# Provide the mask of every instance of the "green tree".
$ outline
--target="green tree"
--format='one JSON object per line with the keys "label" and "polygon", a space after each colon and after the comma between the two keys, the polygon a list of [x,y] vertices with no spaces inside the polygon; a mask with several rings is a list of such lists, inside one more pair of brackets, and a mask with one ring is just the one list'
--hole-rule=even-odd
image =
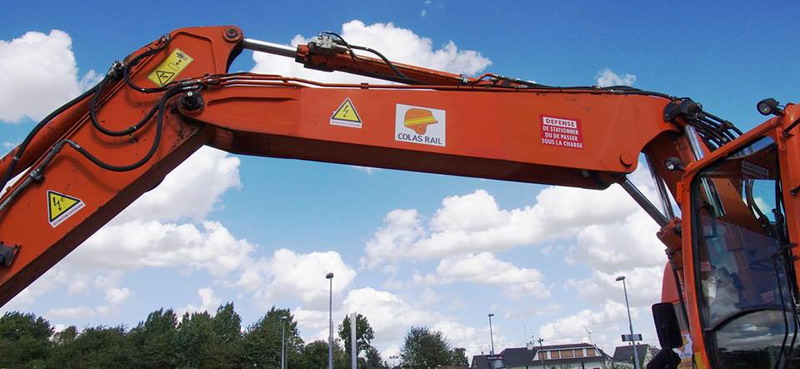
{"label": "green tree", "polygon": [[18,312],[6,312],[0,319],[0,354],[0,367],[24,367],[34,363],[40,363],[47,358],[52,344],[49,340],[53,333],[53,329],[48,321],[41,317],[37,317],[33,314],[25,314]]}
{"label": "green tree", "polygon": [[241,318],[235,311],[233,303],[229,302],[218,308],[216,313],[211,320],[211,335],[208,344],[207,356],[205,362],[207,367],[239,367],[244,366],[245,360],[244,339],[241,326]]}
{"label": "green tree", "polygon": [[451,359],[449,364],[455,366],[469,366],[469,362],[467,357],[465,348],[455,348],[450,351],[450,355]]}
{"label": "green tree", "polygon": [[[312,342],[305,346],[302,353],[302,359],[300,362],[302,368],[317,369],[324,369],[328,367],[328,341],[318,340]],[[334,340],[333,351],[334,367],[339,368],[349,368],[350,364],[348,358],[343,350],[339,340]]]}
{"label": "green tree", "polygon": [[155,368],[176,367],[180,359],[176,345],[177,327],[177,318],[172,309],[165,310],[160,309],[149,314],[146,320],[140,323],[130,331],[129,337],[135,349],[134,361],[136,366],[144,368]]}
{"label": "green tree", "polygon": [[212,318],[208,312],[204,311],[203,312],[185,313],[177,327],[176,340],[175,345],[178,351],[179,357],[179,365],[184,367],[197,368],[201,366],[209,358],[212,333]]}
{"label": "green tree", "polygon": [[388,369],[388,366],[386,366],[381,356],[379,351],[374,347],[370,346],[366,351],[366,366],[365,364],[366,369]]}
{"label": "green tree", "polygon": [[111,327],[97,326],[99,327],[88,328],[73,336],[78,331],[72,327],[68,328],[56,337],[56,345],[48,362],[48,367],[59,368],[130,368],[139,367],[133,364],[133,356],[134,350],[131,343],[126,336],[126,329],[122,326]]}
{"label": "green tree", "polygon": [[327,368],[328,362],[328,344],[326,341],[319,340],[308,343],[304,348],[301,363],[301,368],[314,369],[323,369]]}
{"label": "green tree", "polygon": [[451,362],[452,356],[449,343],[440,331],[432,331],[426,327],[412,327],[406,335],[400,356],[402,361],[403,368],[414,369],[421,369],[434,368],[441,365],[447,365]]}
{"label": "green tree", "polygon": [[273,306],[266,315],[248,328],[244,338],[244,351],[247,365],[271,368],[279,368],[281,357],[281,336],[283,328],[285,337],[287,367],[299,367],[304,343],[298,332],[297,325],[289,309],[278,309]]}
{"label": "green tree", "polygon": [[[366,352],[371,346],[371,341],[374,337],[374,332],[366,317],[360,314],[356,314],[356,332],[357,358],[361,352]],[[343,349],[349,364],[351,358],[351,320],[349,314],[338,327],[338,335],[341,339],[343,343]],[[364,368],[366,365],[366,361],[360,360],[359,363],[359,368]]]}

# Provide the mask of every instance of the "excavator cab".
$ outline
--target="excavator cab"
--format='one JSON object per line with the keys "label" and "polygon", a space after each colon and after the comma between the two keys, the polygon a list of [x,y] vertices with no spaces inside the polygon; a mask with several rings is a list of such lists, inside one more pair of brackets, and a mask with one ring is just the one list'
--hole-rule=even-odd
{"label": "excavator cab", "polygon": [[764,135],[735,146],[727,155],[700,164],[690,181],[690,200],[683,205],[684,222],[690,230],[684,237],[684,244],[690,243],[691,250],[684,250],[685,286],[691,306],[689,316],[694,318],[701,335],[693,334],[695,352],[705,351],[712,367],[739,368],[794,367],[793,360],[798,354],[791,349],[796,345],[799,322],[797,317],[795,273],[787,226],[779,161],[778,145],[773,137]]}

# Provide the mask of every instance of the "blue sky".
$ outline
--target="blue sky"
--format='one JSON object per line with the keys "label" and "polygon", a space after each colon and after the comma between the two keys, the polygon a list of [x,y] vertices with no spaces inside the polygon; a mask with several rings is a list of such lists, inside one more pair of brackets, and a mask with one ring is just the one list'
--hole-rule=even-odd
{"label": "blue sky", "polygon": [[[294,309],[306,341],[325,336],[327,308],[326,270],[335,270],[334,309],[339,318],[356,308],[377,326],[376,342],[386,356],[395,354],[409,325],[426,325],[439,329],[471,353],[489,350],[487,313],[494,313],[495,343],[500,347],[524,345],[524,341],[543,336],[547,343],[588,341],[587,328],[601,348],[612,350],[627,327],[621,286],[612,281],[617,274],[628,274],[635,328],[656,343],[648,308],[658,297],[663,250],[654,237],[655,227],[618,188],[605,193],[318,163],[235,156],[206,149],[185,164],[150,197],[139,202],[5,308],[35,312],[60,325],[135,324],[154,308],[171,307],[183,311],[214,307],[223,301],[234,301],[246,324],[252,323],[272,305]],[[77,93],[117,60],[170,30],[185,26],[236,24],[250,37],[283,44],[311,37],[326,29],[344,33],[350,41],[375,36],[373,47],[398,60],[463,73],[488,71],[554,85],[592,85],[608,80],[695,99],[708,110],[747,129],[762,121],[755,109],[755,102],[769,96],[784,102],[795,100],[798,81],[794,3],[773,3],[771,7],[752,2],[659,3],[643,2],[514,2],[440,1],[233,2],[201,1],[172,5],[160,1],[122,5],[106,2],[6,1],[0,20],[0,69],[7,77],[0,81],[0,142],[6,150],[23,139],[36,120]],[[296,74],[328,80],[341,77],[312,74],[278,60],[244,52],[233,69]],[[455,243],[462,251],[436,252],[438,239],[457,234],[490,239],[485,243]],[[644,192],[652,191],[644,171],[632,176]],[[442,61],[431,56],[451,43],[452,54]],[[38,71],[32,59],[56,64]],[[23,86],[36,98],[21,100]],[[204,184],[187,183],[192,176]]]}

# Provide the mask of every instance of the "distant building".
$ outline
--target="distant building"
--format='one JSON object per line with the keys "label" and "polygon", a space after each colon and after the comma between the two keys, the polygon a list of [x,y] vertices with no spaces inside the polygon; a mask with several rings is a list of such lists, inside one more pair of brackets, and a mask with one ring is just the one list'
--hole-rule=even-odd
{"label": "distant building", "polygon": [[543,367],[547,369],[601,369],[606,368],[606,362],[610,362],[611,357],[591,344],[584,343],[572,344],[537,346],[529,343],[527,347],[513,348],[507,348],[495,355],[474,355],[470,369],[538,369]]}
{"label": "distant building", "polygon": [[[616,346],[613,357],[613,362],[617,368],[634,368],[634,364],[633,345]],[[644,368],[649,361],[657,354],[659,350],[647,344],[637,344],[636,346],[638,355],[640,362],[640,367]]]}

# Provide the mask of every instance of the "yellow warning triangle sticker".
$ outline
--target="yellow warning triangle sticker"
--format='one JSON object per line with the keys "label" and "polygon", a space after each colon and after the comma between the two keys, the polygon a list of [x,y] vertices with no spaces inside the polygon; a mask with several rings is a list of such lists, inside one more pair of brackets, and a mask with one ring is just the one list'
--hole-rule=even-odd
{"label": "yellow warning triangle sticker", "polygon": [[47,191],[48,205],[48,220],[52,227],[56,227],[83,207],[84,205],[83,201],[74,197],[53,191]]}
{"label": "yellow warning triangle sticker", "polygon": [[339,107],[340,108],[336,109],[331,117],[330,124],[335,125],[346,126],[350,127],[361,128],[362,121],[359,115],[356,110],[354,105],[350,99],[346,98]]}

